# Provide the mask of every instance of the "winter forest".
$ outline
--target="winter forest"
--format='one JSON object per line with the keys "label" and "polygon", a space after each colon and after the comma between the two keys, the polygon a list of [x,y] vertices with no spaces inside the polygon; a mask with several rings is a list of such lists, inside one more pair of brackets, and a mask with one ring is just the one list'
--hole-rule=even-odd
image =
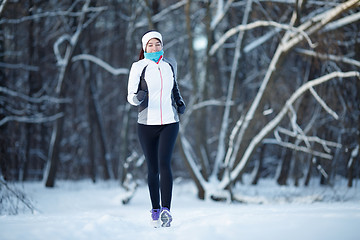
{"label": "winter forest", "polygon": [[146,181],[146,168],[136,131],[137,110],[126,101],[128,75],[131,64],[137,60],[141,45],[141,37],[148,29],[156,29],[163,34],[165,55],[177,60],[177,80],[187,108],[180,120],[180,130],[172,160],[174,178],[191,180],[196,188],[196,198],[230,202],[243,201],[234,194],[233,187],[242,183],[245,175],[249,177],[251,184],[256,185],[262,179],[270,179],[278,185],[306,186],[313,180],[323,187],[335,186],[338,175],[347,180],[340,183],[350,189],[360,177],[360,159],[359,154],[360,134],[360,0],[354,0],[216,0],[134,0],[71,0],[64,1],[20,0],[1,0],[0,6],[0,194],[8,182],[42,181],[44,188],[53,188],[58,180],[114,180],[129,193],[135,192],[138,185]]}

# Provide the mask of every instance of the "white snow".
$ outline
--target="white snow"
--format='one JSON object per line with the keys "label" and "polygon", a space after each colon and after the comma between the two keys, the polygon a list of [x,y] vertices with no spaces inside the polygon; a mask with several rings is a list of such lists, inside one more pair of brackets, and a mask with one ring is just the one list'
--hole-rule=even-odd
{"label": "white snow", "polygon": [[55,189],[47,189],[40,183],[23,183],[23,189],[32,200],[37,209],[36,213],[23,212],[17,215],[0,215],[0,240],[7,240],[104,240],[127,239],[131,240],[162,239],[174,240],[178,239],[195,240],[208,239],[225,240],[229,239],[244,240],[258,239],[295,240],[341,240],[360,240],[360,195],[359,186],[348,189],[344,181],[335,188],[325,187],[320,187],[315,183],[309,187],[278,187],[273,180],[262,180],[256,187],[246,184],[236,186],[236,194],[248,204],[230,204],[208,200],[204,201],[196,199],[196,189],[192,183],[175,183],[174,188],[172,211],[174,220],[171,228],[154,228],[150,227],[150,202],[146,186],[139,187],[134,197],[128,205],[122,205],[121,200],[125,193],[116,182],[101,182],[93,184],[89,181],[58,181]]}

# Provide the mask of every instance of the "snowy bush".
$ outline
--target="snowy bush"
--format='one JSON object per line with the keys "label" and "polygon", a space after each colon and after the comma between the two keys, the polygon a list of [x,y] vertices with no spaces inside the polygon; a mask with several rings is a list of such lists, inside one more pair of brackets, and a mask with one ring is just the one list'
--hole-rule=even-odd
{"label": "snowy bush", "polygon": [[18,188],[14,186],[9,186],[9,184],[2,178],[0,178],[0,215],[15,215],[21,212],[24,212],[29,211],[33,214],[35,209],[34,207],[30,200],[23,191]]}

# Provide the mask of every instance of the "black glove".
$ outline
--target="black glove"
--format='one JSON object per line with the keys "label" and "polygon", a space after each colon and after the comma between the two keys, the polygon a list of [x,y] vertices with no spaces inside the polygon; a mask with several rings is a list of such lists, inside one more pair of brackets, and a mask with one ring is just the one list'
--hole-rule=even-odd
{"label": "black glove", "polygon": [[146,97],[147,93],[146,91],[142,90],[138,91],[138,92],[136,96],[137,99],[140,103],[144,101]]}
{"label": "black glove", "polygon": [[185,111],[186,107],[185,103],[181,100],[179,100],[176,102],[178,109],[177,107],[177,111],[179,114],[183,114]]}

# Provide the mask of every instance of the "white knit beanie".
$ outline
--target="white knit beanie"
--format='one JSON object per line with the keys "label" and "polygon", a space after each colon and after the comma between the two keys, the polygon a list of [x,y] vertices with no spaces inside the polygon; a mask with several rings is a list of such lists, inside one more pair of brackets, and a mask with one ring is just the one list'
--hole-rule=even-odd
{"label": "white knit beanie", "polygon": [[162,36],[159,32],[155,31],[151,31],[147,32],[147,33],[143,35],[142,40],[142,46],[145,53],[146,46],[150,39],[155,38],[159,39],[162,45],[163,45]]}

